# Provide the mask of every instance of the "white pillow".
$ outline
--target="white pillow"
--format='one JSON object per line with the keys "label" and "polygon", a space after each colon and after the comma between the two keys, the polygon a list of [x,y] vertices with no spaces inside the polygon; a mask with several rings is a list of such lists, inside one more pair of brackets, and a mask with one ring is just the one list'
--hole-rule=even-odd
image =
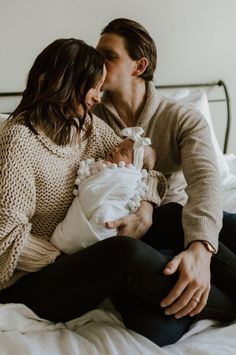
{"label": "white pillow", "polygon": [[174,99],[183,104],[187,105],[192,108],[196,109],[201,112],[207,121],[209,125],[211,134],[212,142],[215,149],[218,164],[220,173],[221,174],[222,182],[230,175],[229,167],[226,161],[222,151],[219,145],[214,129],[211,117],[208,100],[207,95],[204,90],[200,89],[193,90],[187,89],[180,89],[171,94],[169,97]]}

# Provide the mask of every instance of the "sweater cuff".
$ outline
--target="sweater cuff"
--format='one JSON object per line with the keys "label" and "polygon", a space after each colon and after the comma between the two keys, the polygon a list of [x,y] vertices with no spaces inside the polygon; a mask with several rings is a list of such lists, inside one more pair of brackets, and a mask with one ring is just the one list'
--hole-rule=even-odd
{"label": "sweater cuff", "polygon": [[21,249],[21,253],[19,257],[17,265],[17,269],[28,272],[36,272],[50,264],[54,262],[56,258],[60,255],[60,250],[54,246],[48,241],[34,235],[29,234],[25,243]]}
{"label": "sweater cuff", "polygon": [[185,248],[187,248],[193,241],[202,240],[209,242],[214,248],[217,253],[218,247],[218,239],[219,233],[221,226],[221,221],[218,221],[214,223],[210,223],[208,222],[210,221],[205,218],[201,218],[196,221],[196,218],[192,219],[187,222],[185,218],[183,218],[183,227],[185,231]]}
{"label": "sweater cuff", "polygon": [[159,207],[161,203],[165,196],[167,189],[167,181],[163,174],[154,170],[151,170],[148,174],[146,178],[144,178],[144,182],[146,183],[148,187],[148,191],[143,199],[156,205],[155,206],[155,207]]}

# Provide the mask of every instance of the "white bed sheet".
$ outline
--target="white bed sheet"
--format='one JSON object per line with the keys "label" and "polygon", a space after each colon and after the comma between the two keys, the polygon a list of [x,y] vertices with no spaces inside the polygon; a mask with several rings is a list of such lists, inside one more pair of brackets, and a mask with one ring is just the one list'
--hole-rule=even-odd
{"label": "white bed sheet", "polygon": [[71,321],[65,324],[61,323],[55,324],[39,318],[26,306],[18,304],[0,305],[0,355],[11,355],[15,354],[22,355],[83,355],[87,354],[92,355],[116,355],[120,354],[125,355],[150,355],[154,354],[167,355],[184,354],[188,355],[205,354],[236,354],[236,321],[229,325],[222,327],[218,322],[207,320],[203,320],[196,323],[176,344],[167,346],[161,348],[142,336],[132,331],[126,329],[119,320],[111,312],[100,310],[94,310],[77,319]]}

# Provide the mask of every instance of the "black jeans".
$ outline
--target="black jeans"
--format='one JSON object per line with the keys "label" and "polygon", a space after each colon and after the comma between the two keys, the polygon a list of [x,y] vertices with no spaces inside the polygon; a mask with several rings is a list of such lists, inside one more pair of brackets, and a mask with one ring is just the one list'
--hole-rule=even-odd
{"label": "black jeans", "polygon": [[[213,319],[225,322],[229,322],[235,319],[236,305],[236,292],[235,287],[232,287],[236,280],[236,214],[224,212],[223,225],[220,235],[219,249],[217,255],[213,256],[211,263],[212,284],[207,305],[201,313],[192,319],[189,317],[184,317],[178,320],[171,316],[166,316],[157,309],[152,307],[140,297],[133,297],[132,293],[126,290],[123,290],[113,296],[116,305],[125,320],[126,326],[146,336],[161,346],[173,343],[179,339],[194,321],[202,319]],[[162,206],[154,211],[153,220],[153,225],[142,240],[163,254],[169,256],[173,256],[184,250],[184,236],[181,219],[182,217],[182,206],[176,203],[171,203]]]}
{"label": "black jeans", "polygon": [[[236,214],[225,212],[223,214],[223,219],[222,228],[219,235],[219,246],[218,253],[212,257],[211,268],[212,283],[216,285],[230,296],[234,298],[236,307],[236,291],[234,287],[232,287],[232,283],[236,276]],[[184,248],[184,234],[181,221],[182,217],[182,206],[176,203],[170,203],[160,207],[159,209],[154,210],[153,220],[153,224],[152,226],[142,240],[157,250],[162,251],[162,253],[171,253],[175,255],[181,252]]]}
{"label": "black jeans", "polygon": [[[155,230],[156,222],[141,242],[128,237],[114,237],[97,243],[77,253],[68,256],[64,255],[58,258],[55,263],[38,272],[26,275],[13,285],[4,290],[0,291],[0,303],[23,303],[30,307],[37,314],[42,317],[56,322],[69,320],[79,316],[94,308],[108,296],[112,297],[125,322],[126,326],[142,334],[161,346],[176,342],[186,331],[195,319],[187,316],[177,320],[172,316],[166,316],[159,304],[176,282],[178,275],[167,276],[163,275],[163,268],[171,258],[166,250],[171,249],[175,254],[178,243],[162,244],[156,246],[156,241],[166,240],[158,231],[169,234],[170,216],[166,216],[159,229]],[[236,278],[235,257],[224,246],[212,260],[220,260],[218,266],[223,274],[232,277],[226,290],[229,294],[223,293],[226,281],[218,283],[218,288],[212,285],[211,291],[207,305],[201,314],[203,318],[210,318],[228,322],[232,321],[236,316],[235,302],[231,298],[236,296],[233,286]],[[174,224],[179,227],[179,207],[175,204],[156,210],[158,224],[160,224],[162,213],[172,212],[176,217]],[[181,245],[181,235],[174,229],[177,234]],[[156,248],[164,249],[163,254]]]}

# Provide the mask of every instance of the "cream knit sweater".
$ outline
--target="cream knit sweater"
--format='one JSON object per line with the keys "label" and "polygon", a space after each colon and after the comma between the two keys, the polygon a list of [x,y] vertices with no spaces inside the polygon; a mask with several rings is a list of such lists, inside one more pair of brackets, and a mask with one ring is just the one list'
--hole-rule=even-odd
{"label": "cream knit sweater", "polygon": [[[177,202],[184,205],[182,216],[182,221],[185,237],[185,247],[193,240],[208,240],[217,250],[218,244],[218,236],[222,223],[222,211],[219,174],[216,159],[215,152],[211,140],[209,128],[207,123],[203,116],[197,111],[186,107],[177,103],[176,101],[160,96],[152,83],[147,83],[146,103],[136,124],[144,129],[144,135],[150,137],[157,153],[157,160],[155,169],[163,173],[168,180],[168,186],[169,188],[163,203],[172,202]],[[101,118],[113,128],[117,134],[120,130],[126,126],[119,116],[109,98],[109,94],[105,92],[102,99],[102,103],[95,108],[95,114]]]}
{"label": "cream knit sweater", "polygon": [[[0,289],[8,286],[27,272],[35,272],[55,261],[60,251],[49,242],[56,225],[62,221],[73,199],[73,189],[79,162],[89,157],[104,157],[107,150],[118,143],[120,139],[111,128],[98,118],[94,117],[92,134],[89,139],[76,146],[60,147],[41,134],[36,135],[24,125],[10,123],[2,131],[0,135],[0,258]],[[160,196],[164,197],[166,185],[164,175],[153,172],[147,182],[150,188],[148,199],[154,202],[159,201],[158,191]]]}

